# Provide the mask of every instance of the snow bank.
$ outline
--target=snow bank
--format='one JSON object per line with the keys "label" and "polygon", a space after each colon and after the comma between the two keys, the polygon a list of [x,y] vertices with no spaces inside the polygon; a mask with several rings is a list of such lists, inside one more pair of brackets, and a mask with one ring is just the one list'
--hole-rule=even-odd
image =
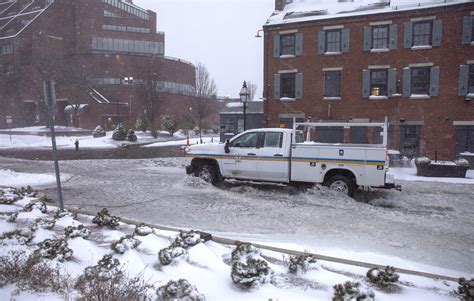
{"label": "snow bank", "polygon": [[[18,172],[6,169],[0,169],[0,186],[13,187],[17,188],[29,186],[33,187],[51,185],[56,183],[56,179],[54,175],[46,174],[34,174]],[[71,175],[62,173],[61,176],[61,181],[68,181],[71,177]]]}

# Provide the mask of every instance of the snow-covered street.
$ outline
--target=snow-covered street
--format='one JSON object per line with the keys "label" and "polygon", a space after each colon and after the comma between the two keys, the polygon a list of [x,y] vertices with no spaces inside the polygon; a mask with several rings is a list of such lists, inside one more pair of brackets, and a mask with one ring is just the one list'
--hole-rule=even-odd
{"label": "snow-covered street", "polygon": [[[180,228],[197,229],[234,238],[314,251],[323,254],[361,260],[370,260],[375,263],[397,265],[399,262],[385,262],[384,255],[404,259],[404,267],[459,276],[454,270],[472,277],[474,269],[474,208],[473,204],[474,192],[472,184],[402,181],[403,191],[376,191],[358,194],[355,200],[317,187],[307,190],[278,185],[244,183],[227,181],[223,187],[217,188],[185,175],[184,167],[188,161],[183,158],[168,158],[170,159],[60,161],[61,172],[73,175],[71,179],[63,184],[66,206],[96,211],[105,206],[115,214],[137,220]],[[0,168],[32,173],[54,173],[52,162],[0,158]],[[49,197],[56,198],[55,188],[45,189]]]}

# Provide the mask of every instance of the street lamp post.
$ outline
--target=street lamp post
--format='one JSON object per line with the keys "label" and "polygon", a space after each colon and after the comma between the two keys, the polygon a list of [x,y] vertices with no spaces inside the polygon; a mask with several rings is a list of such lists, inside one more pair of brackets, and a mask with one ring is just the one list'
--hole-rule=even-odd
{"label": "street lamp post", "polygon": [[[127,85],[132,85],[134,82],[134,78],[132,77],[124,77],[124,83]],[[132,111],[131,104],[132,100],[132,96],[130,93],[129,102],[129,114],[130,124],[132,121]]]}
{"label": "street lamp post", "polygon": [[244,123],[244,132],[246,129],[246,115],[247,103],[250,95],[249,91],[247,87],[246,80],[245,82],[244,80],[243,85],[239,94],[241,102],[243,103],[243,107]]}

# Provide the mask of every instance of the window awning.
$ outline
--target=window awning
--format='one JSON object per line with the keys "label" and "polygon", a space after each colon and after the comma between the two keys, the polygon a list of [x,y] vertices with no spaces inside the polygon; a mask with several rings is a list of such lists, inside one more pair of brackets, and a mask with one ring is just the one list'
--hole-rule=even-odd
{"label": "window awning", "polygon": [[86,112],[88,108],[89,105],[87,104],[77,104],[79,105],[73,104],[75,105],[67,105],[64,109],[64,113],[69,114],[74,114],[74,110],[77,109],[77,113],[79,113]]}

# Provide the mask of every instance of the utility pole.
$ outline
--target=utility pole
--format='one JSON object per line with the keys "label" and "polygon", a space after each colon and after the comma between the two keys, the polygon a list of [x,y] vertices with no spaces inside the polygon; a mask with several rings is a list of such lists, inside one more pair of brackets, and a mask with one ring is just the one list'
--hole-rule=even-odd
{"label": "utility pole", "polygon": [[57,151],[56,140],[54,126],[54,115],[53,108],[56,102],[55,95],[55,82],[51,80],[47,81],[44,81],[44,94],[48,109],[49,121],[53,151],[53,155],[57,185],[58,195],[61,210],[64,210],[64,205],[63,201],[61,184],[59,167]]}

